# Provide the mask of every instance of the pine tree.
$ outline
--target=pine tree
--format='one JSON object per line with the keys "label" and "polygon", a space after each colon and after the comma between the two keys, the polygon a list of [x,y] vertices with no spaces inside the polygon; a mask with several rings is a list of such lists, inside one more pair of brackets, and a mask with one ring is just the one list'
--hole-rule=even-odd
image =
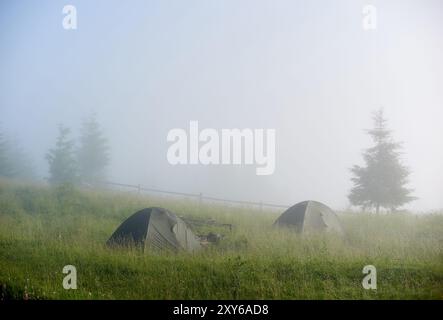
{"label": "pine tree", "polygon": [[96,119],[95,115],[93,115],[84,122],[81,129],[80,146],[78,153],[79,170],[81,181],[90,184],[95,184],[105,179],[106,174],[105,171],[106,167],[109,163],[108,143],[106,138],[104,137],[99,124]]}
{"label": "pine tree", "polygon": [[393,210],[415,199],[410,194],[412,190],[405,187],[408,182],[409,170],[401,164],[400,157],[401,144],[393,141],[391,136],[391,132],[387,127],[387,121],[384,117],[383,109],[380,109],[373,114],[374,128],[368,131],[368,133],[374,141],[374,146],[366,150],[362,155],[367,166],[361,167],[356,165],[352,167],[351,171],[354,175],[351,179],[354,184],[348,197],[352,205],[360,206],[364,209],[369,208],[375,208],[377,214],[381,207]]}
{"label": "pine tree", "polygon": [[36,176],[33,165],[31,159],[28,154],[17,139],[15,138],[10,140],[11,142],[11,146],[9,151],[10,157],[12,161],[13,175],[14,178],[31,179],[31,180],[36,178]]}
{"label": "pine tree", "polygon": [[0,176],[5,177],[13,177],[14,175],[14,170],[12,161],[10,153],[11,153],[10,142],[6,136],[1,130],[0,132]]}
{"label": "pine tree", "polygon": [[46,156],[49,166],[49,170],[50,176],[48,180],[51,184],[56,185],[71,183],[76,183],[77,179],[77,168],[74,153],[74,141],[69,138],[70,133],[70,129],[61,125],[59,127],[59,133],[56,144],[55,149],[50,149]]}
{"label": "pine tree", "polygon": [[0,176],[10,178],[20,178],[31,179],[35,178],[34,169],[31,163],[30,159],[26,153],[20,145],[17,139],[12,139],[0,129]]}

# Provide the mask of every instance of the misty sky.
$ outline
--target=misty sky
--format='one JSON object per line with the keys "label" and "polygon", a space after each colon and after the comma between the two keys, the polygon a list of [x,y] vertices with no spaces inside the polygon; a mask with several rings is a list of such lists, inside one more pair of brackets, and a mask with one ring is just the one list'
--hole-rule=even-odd
{"label": "misty sky", "polygon": [[[212,1],[108,1],[0,1],[0,120],[5,130],[16,136],[32,158],[41,177],[47,177],[46,151],[54,145],[59,122],[70,126],[76,135],[83,118],[95,112],[110,142],[112,163],[108,171],[111,180],[185,192],[202,192],[207,195],[289,204],[308,199],[319,200],[338,210],[348,206],[347,194],[351,186],[349,167],[362,163],[361,151],[372,143],[364,130],[371,127],[371,111],[383,107],[396,140],[404,142],[404,163],[412,169],[411,186],[420,199],[405,207],[420,211],[443,207],[443,0],[355,1],[280,1],[235,0]],[[168,130],[175,128],[188,129],[190,120],[198,120],[201,128],[276,128],[276,170],[272,176],[255,176],[255,166],[171,166],[166,159]],[[362,7],[368,3],[377,6],[377,31],[365,31],[362,27]],[[77,7],[78,30],[64,30],[62,8],[67,3]]]}

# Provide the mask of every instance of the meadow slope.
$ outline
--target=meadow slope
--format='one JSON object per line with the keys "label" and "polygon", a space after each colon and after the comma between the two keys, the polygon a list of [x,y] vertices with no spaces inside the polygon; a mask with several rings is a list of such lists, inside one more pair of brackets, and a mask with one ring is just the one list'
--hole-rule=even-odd
{"label": "meadow slope", "polygon": [[[206,204],[200,205],[190,200],[153,197],[121,192],[76,190],[69,187],[51,188],[5,181],[0,181],[0,269],[1,299],[410,299],[443,299],[443,215],[439,213],[420,215],[404,213],[383,214],[357,213],[338,213],[346,233],[345,239],[332,235],[298,235],[290,231],[272,228],[272,223],[281,212]],[[186,217],[211,219],[235,225],[232,231],[221,227],[199,227],[194,230],[199,234],[210,230],[225,234],[223,241],[196,254],[142,253],[136,250],[110,250],[103,244],[122,221],[137,210],[150,206],[161,206]],[[64,290],[62,267],[69,264],[76,266],[78,274],[78,290]],[[377,266],[378,290],[362,289],[363,267],[370,264]]]}

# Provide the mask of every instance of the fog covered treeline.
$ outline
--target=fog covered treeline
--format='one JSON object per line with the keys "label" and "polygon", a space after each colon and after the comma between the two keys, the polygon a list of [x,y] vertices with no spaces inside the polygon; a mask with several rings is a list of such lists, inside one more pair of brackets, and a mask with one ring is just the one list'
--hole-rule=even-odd
{"label": "fog covered treeline", "polygon": [[[373,209],[378,213],[381,207],[392,211],[415,199],[411,194],[412,190],[406,187],[410,172],[408,168],[403,165],[400,158],[401,153],[401,144],[393,140],[382,109],[374,113],[373,119],[374,123],[373,128],[367,131],[375,144],[363,152],[364,167],[355,165],[351,169],[353,186],[348,196],[351,205],[360,207],[364,210]],[[48,165],[48,175],[47,180],[51,185],[74,184],[72,185],[92,186],[97,185],[106,180],[108,166],[110,161],[108,140],[104,135],[95,115],[91,116],[84,120],[77,136],[67,127],[60,123],[55,143],[46,153],[46,158]],[[11,178],[34,178],[31,162],[17,142],[10,138],[4,133],[0,131],[0,176]]]}
{"label": "fog covered treeline", "polygon": [[[45,156],[48,164],[48,176],[44,178],[52,185],[68,184],[94,185],[106,179],[107,174],[106,170],[110,160],[108,140],[103,134],[95,114],[84,120],[77,138],[69,128],[60,123],[58,130],[58,134],[56,138],[55,143],[47,152]],[[31,160],[21,146],[17,139],[14,139],[0,127],[0,177],[19,179],[32,180],[37,179]]]}
{"label": "fog covered treeline", "polygon": [[29,179],[35,179],[35,174],[34,169],[31,161],[29,157],[24,150],[18,140],[5,131],[0,124],[0,177],[12,178]]}
{"label": "fog covered treeline", "polygon": [[90,185],[95,185],[106,179],[106,169],[110,161],[108,140],[104,136],[95,115],[92,115],[84,121],[80,130],[79,138],[76,141],[70,129],[61,124],[59,127],[58,134],[55,145],[47,152],[46,157],[49,168],[49,175],[48,180],[51,184],[56,185],[67,183]]}

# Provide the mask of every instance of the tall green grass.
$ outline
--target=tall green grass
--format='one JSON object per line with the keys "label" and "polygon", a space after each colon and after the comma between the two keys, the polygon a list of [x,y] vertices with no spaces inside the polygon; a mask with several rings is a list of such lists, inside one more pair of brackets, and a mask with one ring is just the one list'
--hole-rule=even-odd
{"label": "tall green grass", "polygon": [[[443,299],[443,217],[441,213],[418,215],[403,213],[377,215],[366,213],[339,213],[345,232],[345,237],[329,234],[298,235],[289,230],[272,228],[272,224],[281,212],[205,204],[199,206],[195,201],[145,196],[128,193],[104,191],[80,191],[69,187],[51,188],[0,181],[0,279],[2,299],[315,299]],[[211,231],[224,233],[225,237],[218,243],[195,254],[143,253],[136,250],[112,250],[104,246],[105,242],[122,221],[136,211],[148,206],[161,206],[186,217],[215,220],[235,225],[232,231],[221,227],[195,227],[196,234]],[[378,290],[364,290],[361,284],[363,267],[370,264],[377,266]],[[78,275],[78,290],[64,290],[62,267],[69,264],[76,266]]]}

